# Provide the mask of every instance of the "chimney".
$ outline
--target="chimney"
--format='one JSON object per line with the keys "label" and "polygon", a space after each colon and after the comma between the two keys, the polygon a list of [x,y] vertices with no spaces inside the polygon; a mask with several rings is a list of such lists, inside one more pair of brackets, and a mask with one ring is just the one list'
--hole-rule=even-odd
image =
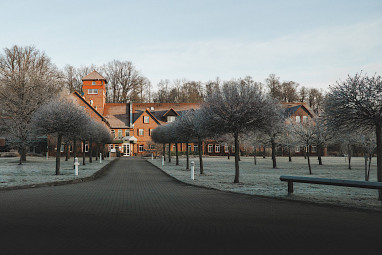
{"label": "chimney", "polygon": [[129,115],[130,113],[129,117],[130,116],[129,120],[130,118],[130,128],[133,128],[133,115],[132,104],[133,103],[129,102]]}

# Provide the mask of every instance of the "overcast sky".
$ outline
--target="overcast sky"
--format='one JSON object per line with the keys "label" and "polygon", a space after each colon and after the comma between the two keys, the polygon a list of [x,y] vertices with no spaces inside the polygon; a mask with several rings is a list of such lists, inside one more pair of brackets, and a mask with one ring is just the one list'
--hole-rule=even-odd
{"label": "overcast sky", "polygon": [[47,54],[58,67],[63,67],[67,64],[77,66],[94,64],[101,65],[115,59],[132,61],[138,70],[152,81],[154,86],[162,79],[182,79],[208,81],[216,78],[227,79],[243,77],[249,75],[257,81],[263,81],[269,74],[274,73],[282,80],[293,80],[304,86],[326,88],[338,80],[362,70],[369,74],[382,74],[382,0],[362,0],[356,1],[346,0],[274,0],[270,1],[210,0],[199,0],[187,1],[175,0],[99,1],[63,0],[40,1],[0,0],[1,48],[10,47],[15,44],[24,46],[33,45]]}

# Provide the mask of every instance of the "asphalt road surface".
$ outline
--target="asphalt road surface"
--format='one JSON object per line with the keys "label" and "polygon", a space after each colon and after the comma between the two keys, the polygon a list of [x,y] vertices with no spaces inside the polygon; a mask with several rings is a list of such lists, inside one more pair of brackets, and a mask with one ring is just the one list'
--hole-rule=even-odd
{"label": "asphalt road surface", "polygon": [[130,158],[121,159],[112,166],[104,176],[94,181],[70,185],[0,192],[0,254],[170,254],[382,254],[382,214],[327,207],[234,194],[189,186],[178,182],[166,175],[146,161]]}

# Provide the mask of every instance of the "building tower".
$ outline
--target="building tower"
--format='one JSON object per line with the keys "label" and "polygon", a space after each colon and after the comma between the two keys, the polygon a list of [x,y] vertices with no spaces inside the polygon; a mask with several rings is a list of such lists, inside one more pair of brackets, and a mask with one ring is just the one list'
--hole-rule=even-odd
{"label": "building tower", "polygon": [[101,76],[98,72],[94,70],[90,73],[84,77],[82,79],[83,83],[82,90],[83,91],[85,100],[93,107],[102,115],[104,114],[104,106],[106,102],[106,84],[107,82],[105,78]]}

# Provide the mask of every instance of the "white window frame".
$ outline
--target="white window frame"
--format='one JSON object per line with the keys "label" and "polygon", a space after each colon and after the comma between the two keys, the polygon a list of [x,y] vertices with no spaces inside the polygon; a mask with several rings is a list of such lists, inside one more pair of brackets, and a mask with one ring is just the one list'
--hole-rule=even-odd
{"label": "white window frame", "polygon": [[176,145],[174,144],[172,148],[172,151],[176,151]]}
{"label": "white window frame", "polygon": [[89,150],[89,144],[87,143],[85,143],[85,152],[88,152]]}
{"label": "white window frame", "polygon": [[188,146],[188,150],[190,153],[191,149],[192,149],[190,143]]}
{"label": "white window frame", "polygon": [[62,144],[60,148],[60,152],[64,152],[64,145]]}
{"label": "white window frame", "polygon": [[303,116],[303,123],[307,122],[308,120],[308,116]]}
{"label": "white window frame", "polygon": [[88,89],[88,94],[91,94],[98,95],[98,89]]}
{"label": "white window frame", "polygon": [[301,123],[301,117],[300,116],[296,116],[296,123]]}
{"label": "white window frame", "polygon": [[92,81],[92,85],[96,85],[96,82],[94,81]]}
{"label": "white window frame", "polygon": [[226,144],[224,147],[225,154],[226,153],[230,152],[229,151],[229,148]]}
{"label": "white window frame", "polygon": [[144,129],[138,129],[138,135],[140,136],[144,136]]}
{"label": "white window frame", "polygon": [[123,135],[123,130],[122,129],[118,129],[118,137],[122,137]]}
{"label": "white window frame", "polygon": [[175,121],[176,117],[177,116],[167,116],[167,122],[170,123],[174,121]]}
{"label": "white window frame", "polygon": [[300,151],[300,146],[296,146],[295,148],[295,152],[299,153]]}
{"label": "white window frame", "polygon": [[194,152],[198,152],[198,145],[194,145],[193,147],[194,151],[193,149]]}
{"label": "white window frame", "polygon": [[317,146],[311,146],[311,152],[313,153],[317,153]]}
{"label": "white window frame", "polygon": [[215,152],[220,153],[220,146],[221,145],[217,144],[215,146]]}
{"label": "white window frame", "polygon": [[149,123],[149,118],[150,120],[149,116],[144,116],[143,121],[143,123],[147,123],[145,124]]}
{"label": "white window frame", "polygon": [[212,144],[208,144],[208,153],[212,153],[213,151],[213,145]]}
{"label": "white window frame", "polygon": [[139,147],[139,152],[143,152],[144,150],[144,146],[145,145],[141,144],[137,147]]}
{"label": "white window frame", "polygon": [[115,136],[115,130],[113,129],[111,129],[111,134],[113,135],[113,139]]}

